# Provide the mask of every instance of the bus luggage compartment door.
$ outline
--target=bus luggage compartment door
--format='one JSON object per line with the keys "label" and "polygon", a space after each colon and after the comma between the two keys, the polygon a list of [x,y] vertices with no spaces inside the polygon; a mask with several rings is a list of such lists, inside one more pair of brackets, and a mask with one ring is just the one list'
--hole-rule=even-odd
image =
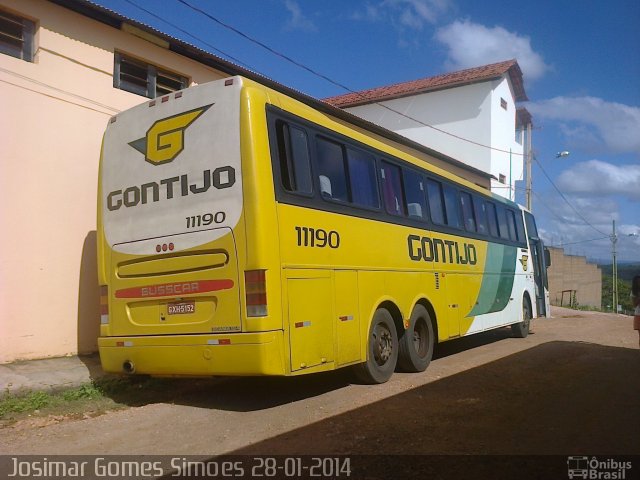
{"label": "bus luggage compartment door", "polygon": [[288,321],[291,350],[291,370],[296,371],[333,361],[333,353],[334,337],[332,317],[332,285],[330,273],[322,271],[297,270],[287,274]]}

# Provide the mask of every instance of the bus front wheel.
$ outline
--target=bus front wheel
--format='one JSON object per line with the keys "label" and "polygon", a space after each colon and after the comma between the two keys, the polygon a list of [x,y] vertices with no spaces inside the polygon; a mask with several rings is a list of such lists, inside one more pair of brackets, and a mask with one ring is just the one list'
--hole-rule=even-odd
{"label": "bus front wheel", "polygon": [[357,365],[355,371],[358,377],[363,383],[372,384],[380,384],[386,382],[392,375],[396,367],[398,356],[398,338],[394,322],[390,313],[385,309],[378,309],[375,313],[370,327],[367,345],[367,358],[366,362]]}
{"label": "bus front wheel", "polygon": [[399,341],[399,353],[398,364],[403,371],[410,372],[421,372],[427,369],[432,357],[434,346],[434,337],[433,326],[428,312],[424,306],[416,304],[411,315],[408,327]]}
{"label": "bus front wheel", "polygon": [[523,321],[516,324],[511,325],[512,332],[516,338],[524,338],[528,336],[530,327],[530,323],[532,318],[531,307],[527,298],[523,298]]}

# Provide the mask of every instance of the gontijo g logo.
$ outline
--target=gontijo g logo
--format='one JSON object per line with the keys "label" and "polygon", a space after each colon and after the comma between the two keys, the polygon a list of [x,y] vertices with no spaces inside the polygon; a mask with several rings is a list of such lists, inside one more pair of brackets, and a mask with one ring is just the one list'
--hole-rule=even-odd
{"label": "gontijo g logo", "polygon": [[206,105],[189,111],[156,121],[149,129],[144,137],[129,143],[129,145],[144,155],[147,162],[158,165],[170,162],[180,154],[184,148],[184,132],[195,120],[214,104]]}

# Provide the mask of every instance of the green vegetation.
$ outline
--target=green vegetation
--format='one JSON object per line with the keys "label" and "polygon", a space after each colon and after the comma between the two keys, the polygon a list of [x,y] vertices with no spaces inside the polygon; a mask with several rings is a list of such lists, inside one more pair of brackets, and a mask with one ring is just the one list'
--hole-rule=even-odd
{"label": "green vegetation", "polygon": [[[632,276],[627,280],[622,278],[619,270],[619,275],[617,284],[618,286],[618,299],[619,303],[622,307],[622,312],[633,312],[633,307],[630,300],[631,280]],[[602,303],[604,311],[613,311],[612,303],[613,279],[611,275],[605,274],[603,269],[602,288]]]}
{"label": "green vegetation", "polygon": [[206,397],[219,380],[213,379],[186,379],[152,378],[143,376],[129,377],[105,376],[82,386],[57,392],[28,391],[0,393],[0,428],[22,420],[38,418],[51,419],[56,422],[68,419],[94,417],[109,411],[155,403],[178,403],[183,397],[194,398]]}

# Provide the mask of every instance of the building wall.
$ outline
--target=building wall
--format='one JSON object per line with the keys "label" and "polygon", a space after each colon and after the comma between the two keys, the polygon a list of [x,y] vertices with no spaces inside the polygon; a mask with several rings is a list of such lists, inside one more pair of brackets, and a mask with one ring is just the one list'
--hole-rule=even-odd
{"label": "building wall", "polygon": [[0,144],[0,264],[0,363],[24,359],[95,351],[99,322],[99,299],[96,268],[96,207],[98,164],[102,134],[109,119],[113,114],[147,100],[143,97],[113,88],[114,51],[119,51],[188,77],[193,85],[223,77],[221,73],[126,32],[117,30],[66,9],[41,0],[0,0],[1,9],[36,21],[36,52],[33,64],[0,53],[0,130],[2,138]]}
{"label": "building wall", "polygon": [[[559,248],[549,247],[552,263],[548,270],[550,299],[553,305],[561,305],[562,299],[562,291],[575,290],[575,300],[579,306],[589,306],[601,308],[602,298],[602,271],[596,264],[589,263],[584,256],[566,255],[563,249]],[[567,292],[564,296],[564,305],[569,304],[571,294]]]}
{"label": "building wall", "polygon": [[[492,82],[491,97],[491,114],[490,119],[491,127],[489,144],[493,147],[505,151],[489,150],[491,168],[490,173],[499,180],[492,180],[492,191],[505,197],[515,201],[515,181],[523,179],[523,145],[515,141],[516,133],[516,107],[510,82],[505,78]],[[501,174],[505,177],[506,183],[500,183]],[[506,102],[506,109],[502,105],[503,98]]]}
{"label": "building wall", "polygon": [[[350,112],[481,170],[492,174],[498,179],[500,174],[505,175],[506,185],[492,179],[491,188],[497,194],[509,198],[516,180],[521,180],[523,168],[522,145],[515,141],[515,104],[511,86],[507,77],[496,81],[479,83],[380,102],[389,107],[422,123],[417,122],[377,104],[363,105],[344,109]],[[497,152],[485,147],[461,140],[423,125],[429,125],[480,144],[493,146],[507,152]],[[508,101],[507,111],[501,107],[500,98]],[[514,150],[512,154],[507,153],[510,149]],[[511,177],[511,190],[508,184]]]}

